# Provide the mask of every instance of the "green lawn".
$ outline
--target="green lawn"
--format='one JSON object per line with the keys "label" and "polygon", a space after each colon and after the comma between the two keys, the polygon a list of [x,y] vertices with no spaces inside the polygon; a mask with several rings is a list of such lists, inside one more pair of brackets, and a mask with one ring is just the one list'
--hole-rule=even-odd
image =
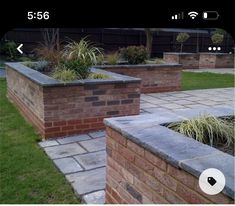
{"label": "green lawn", "polygon": [[201,73],[187,72],[183,72],[182,75],[182,90],[191,90],[200,89],[219,88],[230,87],[234,87],[234,78],[235,76],[231,74],[218,74],[205,72]]}
{"label": "green lawn", "polygon": [[80,202],[75,196],[70,186],[64,177],[56,168],[51,160],[49,160],[37,143],[40,139],[38,135],[36,135],[34,130],[22,117],[12,104],[7,101],[6,94],[6,81],[0,78],[0,203],[45,203],[49,204],[56,203],[78,203]]}

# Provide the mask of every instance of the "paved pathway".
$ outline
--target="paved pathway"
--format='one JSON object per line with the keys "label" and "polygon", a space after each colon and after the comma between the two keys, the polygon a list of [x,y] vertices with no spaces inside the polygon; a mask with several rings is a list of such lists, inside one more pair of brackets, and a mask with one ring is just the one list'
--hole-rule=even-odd
{"label": "paved pathway", "polygon": [[[105,131],[99,131],[81,135],[73,136],[65,138],[41,142],[39,143],[61,172],[65,175],[66,179],[70,182],[76,193],[82,198],[85,203],[92,204],[98,203],[103,205],[105,195],[104,191],[105,185],[105,164],[106,160],[105,145]],[[234,107],[234,88],[226,88],[222,89],[216,89],[200,90],[176,92],[143,94],[141,96],[141,113],[153,113],[157,112],[162,114],[166,111],[177,112],[183,112],[188,108],[195,108],[197,109],[210,108],[214,106]]]}
{"label": "paved pathway", "polygon": [[207,68],[209,69],[204,68],[206,69],[202,68],[204,69],[191,69],[185,70],[183,71],[194,72],[198,73],[205,72],[215,73],[222,74],[235,74],[235,68],[223,68],[211,69]]}

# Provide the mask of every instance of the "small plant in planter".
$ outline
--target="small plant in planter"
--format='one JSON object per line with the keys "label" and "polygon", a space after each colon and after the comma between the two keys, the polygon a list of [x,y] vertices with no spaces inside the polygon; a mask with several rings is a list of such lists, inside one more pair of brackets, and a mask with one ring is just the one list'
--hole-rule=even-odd
{"label": "small plant in planter", "polygon": [[184,42],[185,42],[189,39],[190,35],[187,33],[179,33],[176,38],[176,41],[181,44],[180,47],[180,52],[184,51],[183,50],[183,46]]}
{"label": "small plant in planter", "polygon": [[148,54],[147,49],[143,46],[128,46],[130,47],[122,48],[120,49],[120,53],[123,58],[128,61],[129,64],[140,64],[145,63],[145,59],[146,61],[148,57]]}
{"label": "small plant in planter", "polygon": [[106,60],[109,65],[114,65],[118,64],[118,62],[120,58],[120,54],[117,52],[112,53],[108,54],[104,57],[106,57]]}
{"label": "small plant in planter", "polygon": [[206,114],[204,114],[189,120],[169,124],[168,127],[178,132],[183,134],[188,137],[192,138],[198,141],[215,147],[223,145],[223,147],[233,147],[234,145],[235,140],[234,133],[234,117],[230,119],[220,119],[213,116]]}
{"label": "small plant in planter", "polygon": [[222,43],[224,38],[224,35],[219,33],[214,33],[211,37],[212,43],[216,45],[218,45]]}

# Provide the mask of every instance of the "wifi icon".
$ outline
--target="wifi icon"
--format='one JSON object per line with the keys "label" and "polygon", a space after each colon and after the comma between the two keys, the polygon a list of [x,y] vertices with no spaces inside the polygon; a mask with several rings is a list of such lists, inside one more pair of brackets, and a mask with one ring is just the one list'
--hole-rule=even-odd
{"label": "wifi icon", "polygon": [[197,17],[198,13],[194,11],[189,12],[188,14],[191,19],[195,19]]}

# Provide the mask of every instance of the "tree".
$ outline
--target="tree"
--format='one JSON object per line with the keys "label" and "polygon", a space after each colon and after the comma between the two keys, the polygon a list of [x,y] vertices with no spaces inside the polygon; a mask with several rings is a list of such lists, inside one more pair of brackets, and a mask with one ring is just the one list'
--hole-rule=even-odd
{"label": "tree", "polygon": [[146,40],[146,46],[148,54],[148,57],[151,57],[152,48],[153,36],[154,32],[157,32],[161,29],[157,28],[145,28]]}
{"label": "tree", "polygon": [[179,33],[176,38],[176,41],[180,43],[181,44],[180,48],[180,52],[182,52],[183,48],[183,43],[189,39],[190,35],[187,33]]}

